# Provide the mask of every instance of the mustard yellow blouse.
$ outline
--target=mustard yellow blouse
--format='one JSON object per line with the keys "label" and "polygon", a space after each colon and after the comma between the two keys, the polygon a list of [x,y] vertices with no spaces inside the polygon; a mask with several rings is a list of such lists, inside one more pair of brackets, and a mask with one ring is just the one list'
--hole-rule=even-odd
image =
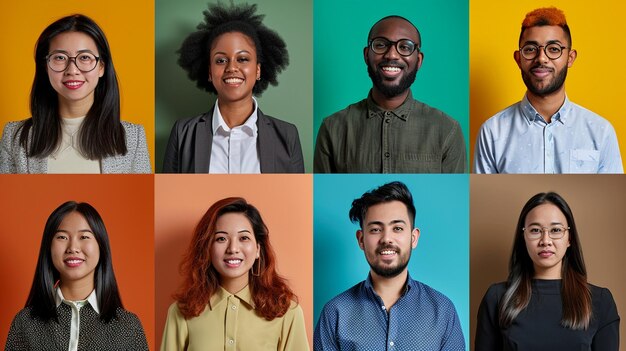
{"label": "mustard yellow blouse", "polygon": [[305,351],[309,350],[302,308],[294,301],[284,316],[268,321],[256,314],[249,287],[247,285],[243,290],[233,295],[221,287],[210,299],[211,309],[208,305],[199,316],[186,320],[178,309],[177,303],[173,303],[169,308],[160,351],[177,351],[181,350],[192,351],[220,350],[231,351],[241,350],[270,351]]}

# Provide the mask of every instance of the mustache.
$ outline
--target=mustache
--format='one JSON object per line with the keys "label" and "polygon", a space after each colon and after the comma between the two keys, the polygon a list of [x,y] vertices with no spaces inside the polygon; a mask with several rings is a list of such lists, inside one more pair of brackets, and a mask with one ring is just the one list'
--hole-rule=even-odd
{"label": "mustache", "polygon": [[546,66],[541,64],[538,64],[531,67],[531,70],[538,69],[544,69],[552,71],[554,71],[554,68]]}
{"label": "mustache", "polygon": [[398,246],[386,244],[387,245],[381,245],[377,246],[377,252],[380,252],[386,250],[393,250],[399,253],[401,252],[401,250]]}
{"label": "mustache", "polygon": [[405,64],[400,61],[396,60],[385,60],[378,63],[378,65],[379,67],[384,66],[389,66],[398,67],[403,69],[407,67]]}

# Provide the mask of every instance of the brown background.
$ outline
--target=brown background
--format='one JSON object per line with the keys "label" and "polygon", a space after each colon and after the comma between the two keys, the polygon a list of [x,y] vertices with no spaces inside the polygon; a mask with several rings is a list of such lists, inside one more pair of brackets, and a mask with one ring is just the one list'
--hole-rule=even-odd
{"label": "brown background", "polygon": [[[522,208],[529,199],[538,192],[554,191],[560,194],[568,203],[573,212],[580,238],[588,274],[588,282],[611,290],[621,316],[626,305],[626,281],[624,271],[626,264],[626,177],[617,175],[471,175],[470,180],[470,231],[471,235],[470,270],[471,281],[470,292],[471,346],[473,350],[476,327],[477,311],[483,296],[489,286],[494,283],[506,280],[508,273],[508,262],[511,252],[515,227]],[[620,332],[622,336],[626,335],[626,323],[621,323]]]}

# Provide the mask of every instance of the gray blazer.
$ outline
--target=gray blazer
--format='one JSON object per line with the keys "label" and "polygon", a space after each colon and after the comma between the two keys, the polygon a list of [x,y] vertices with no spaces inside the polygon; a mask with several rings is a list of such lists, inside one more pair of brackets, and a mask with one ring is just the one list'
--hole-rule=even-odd
{"label": "gray blazer", "polygon": [[[102,159],[100,164],[102,173],[151,173],[150,159],[148,154],[146,138],[144,128],[140,125],[122,121],[125,131],[126,144],[128,151],[126,155],[118,155]],[[0,146],[0,173],[47,173],[47,158],[31,157],[27,157],[26,151],[19,143],[19,136],[16,137],[16,131],[25,121],[19,121],[17,122],[10,122],[5,125]],[[31,137],[29,134],[29,143]]]}
{"label": "gray blazer", "polygon": [[[173,126],[167,146],[163,164],[163,173],[208,173],[209,169],[212,141],[212,122],[213,108],[211,111],[195,117],[179,120]],[[301,146],[297,129],[295,125],[280,120],[263,114],[260,109],[257,109],[258,118],[257,123],[258,130],[257,145],[259,156],[261,173],[304,173],[304,166]]]}

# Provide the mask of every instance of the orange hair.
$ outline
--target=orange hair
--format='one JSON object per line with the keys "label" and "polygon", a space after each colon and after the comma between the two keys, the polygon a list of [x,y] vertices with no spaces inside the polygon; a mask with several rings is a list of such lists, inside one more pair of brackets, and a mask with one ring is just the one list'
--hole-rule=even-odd
{"label": "orange hair", "polygon": [[275,254],[269,240],[269,232],[257,209],[242,198],[233,197],[220,200],[211,206],[200,220],[196,227],[187,253],[181,263],[181,272],[184,277],[184,282],[174,297],[183,316],[188,319],[198,316],[210,302],[210,298],[219,288],[219,274],[211,263],[210,248],[213,242],[215,231],[215,225],[219,217],[227,213],[240,213],[246,216],[252,225],[255,238],[260,247],[260,274],[256,276],[249,273],[249,284],[257,315],[267,320],[283,316],[289,308],[292,300],[297,300],[296,296],[289,287],[286,280],[276,272],[276,261]]}
{"label": "orange hair", "polygon": [[522,26],[520,34],[520,42],[524,31],[528,28],[539,26],[560,26],[565,32],[571,47],[571,35],[569,27],[567,23],[565,15],[563,11],[555,7],[546,7],[544,8],[539,8],[527,13],[522,23]]}

